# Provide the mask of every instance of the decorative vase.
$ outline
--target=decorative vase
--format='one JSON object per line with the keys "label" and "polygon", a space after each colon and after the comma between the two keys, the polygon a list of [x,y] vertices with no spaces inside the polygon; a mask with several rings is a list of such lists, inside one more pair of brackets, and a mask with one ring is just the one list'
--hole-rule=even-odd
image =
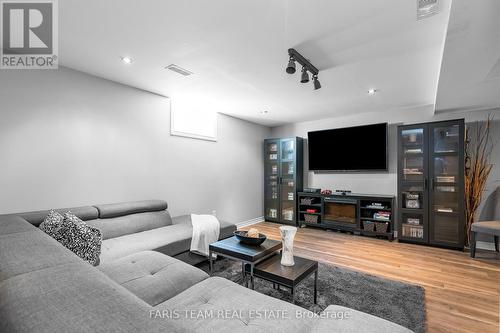
{"label": "decorative vase", "polygon": [[279,226],[281,237],[283,246],[282,251],[281,265],[286,266],[293,266],[294,264],[293,245],[294,237],[296,233],[297,229],[296,227],[288,226]]}

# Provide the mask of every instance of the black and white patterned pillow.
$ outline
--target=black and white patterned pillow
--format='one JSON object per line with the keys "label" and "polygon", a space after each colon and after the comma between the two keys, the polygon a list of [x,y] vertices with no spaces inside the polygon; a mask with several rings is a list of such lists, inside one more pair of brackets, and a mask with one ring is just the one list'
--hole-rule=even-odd
{"label": "black and white patterned pillow", "polygon": [[44,221],[40,224],[40,229],[55,239],[67,248],[83,259],[94,265],[98,264],[101,251],[102,235],[100,230],[89,226],[75,215],[70,212],[65,213],[64,216],[55,211],[51,211]]}
{"label": "black and white patterned pillow", "polygon": [[54,210],[50,210],[49,214],[39,226],[40,229],[54,238],[59,241],[60,240],[55,237],[59,235],[58,230],[62,225],[64,218],[60,213]]}

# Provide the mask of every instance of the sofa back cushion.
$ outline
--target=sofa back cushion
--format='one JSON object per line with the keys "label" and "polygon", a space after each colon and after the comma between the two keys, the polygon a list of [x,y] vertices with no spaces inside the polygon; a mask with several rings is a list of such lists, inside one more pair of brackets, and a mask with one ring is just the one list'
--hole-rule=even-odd
{"label": "sofa back cushion", "polygon": [[117,217],[92,220],[85,222],[90,226],[99,229],[101,232],[104,240],[158,228],[167,226],[172,224],[171,216],[167,210],[161,211],[140,213]]}
{"label": "sofa back cushion", "polygon": [[167,202],[160,200],[145,200],[143,201],[139,201],[119,203],[113,204],[95,205],[94,207],[98,210],[99,214],[99,218],[103,219],[106,218],[111,218],[129,215],[132,214],[148,212],[163,211],[168,208]]}

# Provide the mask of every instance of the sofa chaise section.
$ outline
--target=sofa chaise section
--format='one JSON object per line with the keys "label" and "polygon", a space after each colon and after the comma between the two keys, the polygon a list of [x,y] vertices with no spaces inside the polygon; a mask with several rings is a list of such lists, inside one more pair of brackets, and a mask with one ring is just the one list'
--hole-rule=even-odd
{"label": "sofa chaise section", "polygon": [[[305,309],[284,301],[279,300],[242,286],[226,279],[218,277],[210,277],[172,298],[158,305],[154,309],[161,313],[178,313],[182,320],[184,326],[191,332],[228,332],[309,332],[316,319],[313,313]],[[296,313],[307,314],[303,317],[295,315]],[[330,325],[330,332],[335,332]]]}

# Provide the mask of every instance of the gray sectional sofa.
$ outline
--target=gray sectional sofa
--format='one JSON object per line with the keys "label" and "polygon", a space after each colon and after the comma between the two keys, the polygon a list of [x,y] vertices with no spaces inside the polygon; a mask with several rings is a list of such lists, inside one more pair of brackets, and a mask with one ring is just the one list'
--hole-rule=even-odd
{"label": "gray sectional sofa", "polygon": [[[189,217],[170,218],[165,201],[147,201],[133,203],[74,208],[68,209],[86,222],[101,229],[104,236],[102,262],[98,267],[93,267],[36,227],[48,213],[47,211],[0,216],[0,332],[289,332],[411,332],[403,327],[361,312],[332,305],[325,310],[323,314],[349,313],[343,321],[329,316],[317,316],[302,308],[261,294],[222,278],[210,277],[204,272],[171,256],[182,256],[189,248]],[[222,223],[221,237],[230,235],[235,225]],[[265,317],[264,313],[287,313],[289,316]]]}

